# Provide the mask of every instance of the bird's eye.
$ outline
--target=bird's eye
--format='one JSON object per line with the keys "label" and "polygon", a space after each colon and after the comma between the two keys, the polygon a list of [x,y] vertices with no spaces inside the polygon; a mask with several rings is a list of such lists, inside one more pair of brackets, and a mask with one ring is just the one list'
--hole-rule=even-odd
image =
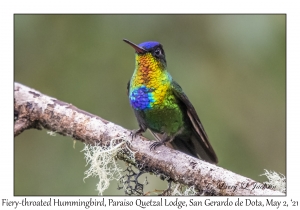
{"label": "bird's eye", "polygon": [[154,51],[155,56],[159,57],[161,54],[161,50],[159,48]]}

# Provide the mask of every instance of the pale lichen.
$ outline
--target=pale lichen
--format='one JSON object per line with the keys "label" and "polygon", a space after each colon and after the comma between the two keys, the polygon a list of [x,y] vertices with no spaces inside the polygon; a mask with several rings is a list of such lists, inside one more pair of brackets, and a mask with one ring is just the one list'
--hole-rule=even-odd
{"label": "pale lichen", "polygon": [[265,169],[265,173],[260,175],[261,176],[265,176],[267,177],[269,181],[263,183],[272,186],[274,189],[275,190],[279,191],[283,193],[286,193],[286,177],[282,174],[280,173],[279,175],[277,172],[273,171],[269,171]]}
{"label": "pale lichen", "polygon": [[117,162],[116,155],[123,150],[123,146],[130,151],[130,150],[127,146],[128,141],[131,141],[125,135],[121,137],[117,138],[111,140],[109,145],[105,147],[97,145],[92,145],[86,144],[83,150],[87,165],[90,165],[89,169],[85,171],[85,175],[84,179],[91,177],[99,177],[99,182],[97,185],[97,190],[101,196],[105,190],[109,187],[111,180],[115,180],[119,181],[122,176],[123,170]]}

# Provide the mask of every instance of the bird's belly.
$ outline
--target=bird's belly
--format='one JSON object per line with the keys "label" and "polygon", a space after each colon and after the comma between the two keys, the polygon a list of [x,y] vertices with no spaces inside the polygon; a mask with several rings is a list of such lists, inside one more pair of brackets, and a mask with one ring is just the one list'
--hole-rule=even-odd
{"label": "bird's belly", "polygon": [[144,117],[145,123],[149,129],[155,132],[162,133],[166,133],[170,135],[172,135],[178,132],[182,127],[184,125],[183,116],[179,106],[175,104],[173,104],[169,106],[165,105],[158,105],[154,106],[150,109],[146,110],[144,110]]}
{"label": "bird's belly", "polygon": [[129,98],[132,108],[134,109],[137,116],[144,125],[152,131],[158,133],[167,133],[168,135],[172,135],[177,134],[184,125],[184,115],[178,101],[177,101],[175,97],[170,90],[168,85],[150,86],[149,88],[147,85],[143,85],[137,88],[130,88]]}

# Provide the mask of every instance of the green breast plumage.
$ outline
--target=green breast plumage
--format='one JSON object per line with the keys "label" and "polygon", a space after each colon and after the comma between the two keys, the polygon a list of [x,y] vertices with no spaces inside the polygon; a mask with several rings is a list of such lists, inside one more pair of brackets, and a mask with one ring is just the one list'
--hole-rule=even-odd
{"label": "green breast plumage", "polygon": [[183,125],[182,113],[177,104],[173,104],[172,106],[156,106],[152,109],[151,109],[144,111],[144,116],[146,123],[147,127],[148,127],[153,131],[159,133],[167,133],[168,135],[172,135],[178,132]]}
{"label": "green breast plumage", "polygon": [[141,119],[148,128],[155,132],[173,134],[177,132],[184,124],[183,119],[183,115],[177,100],[172,91],[171,82],[167,83],[153,86],[143,84],[137,87],[130,87],[129,95],[130,103],[136,113]]}

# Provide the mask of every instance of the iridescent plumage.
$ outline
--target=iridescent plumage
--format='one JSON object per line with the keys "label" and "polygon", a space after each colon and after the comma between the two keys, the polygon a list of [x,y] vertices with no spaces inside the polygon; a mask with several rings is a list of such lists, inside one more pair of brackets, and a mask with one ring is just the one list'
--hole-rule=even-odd
{"label": "iridescent plumage", "polygon": [[166,69],[167,66],[164,51],[160,43],[153,41],[146,42],[136,45],[127,40],[123,40],[132,46],[136,51],[135,63],[136,67],[131,79],[128,84],[128,92],[129,100],[139,123],[140,129],[135,131],[134,135],[144,132],[148,128],[159,141],[152,144],[150,150],[165,143],[170,142],[173,147],[195,157],[198,157],[213,163],[217,163],[217,158],[209,142],[206,134],[194,108],[180,87],[172,78]]}

